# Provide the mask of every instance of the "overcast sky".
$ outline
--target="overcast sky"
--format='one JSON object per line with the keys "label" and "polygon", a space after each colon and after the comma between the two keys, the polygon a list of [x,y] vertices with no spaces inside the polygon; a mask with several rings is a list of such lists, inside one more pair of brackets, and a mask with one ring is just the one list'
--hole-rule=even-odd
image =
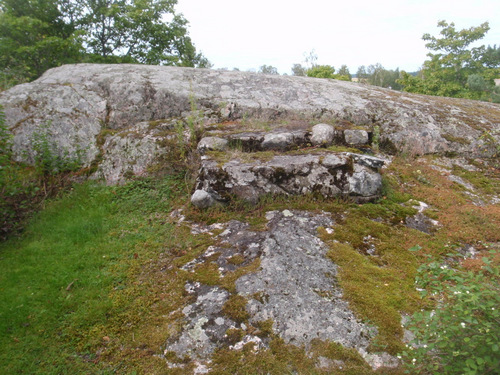
{"label": "overcast sky", "polygon": [[314,0],[253,0],[249,1],[227,0],[178,0],[177,13],[183,13],[190,24],[189,33],[198,51],[202,52],[217,68],[256,70],[263,64],[276,66],[280,74],[290,73],[293,63],[304,63],[304,56],[314,49],[318,58],[317,63],[332,65],[337,69],[345,63],[354,75],[359,66],[380,63],[386,68],[417,71],[426,58],[425,42],[421,38],[425,32],[437,36],[440,30],[437,26],[439,19],[454,22],[457,29],[468,28],[488,21],[491,29],[479,44],[500,45],[500,0],[360,0],[356,1]]}

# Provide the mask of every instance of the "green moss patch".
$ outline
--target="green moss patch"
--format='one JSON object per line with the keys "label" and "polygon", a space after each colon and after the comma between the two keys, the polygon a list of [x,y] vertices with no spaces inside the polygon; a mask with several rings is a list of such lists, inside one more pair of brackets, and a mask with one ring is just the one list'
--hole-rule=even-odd
{"label": "green moss patch", "polygon": [[453,169],[453,174],[462,178],[466,180],[472,184],[481,194],[486,195],[495,195],[500,196],[500,171],[494,168],[488,169],[484,168],[483,170],[477,171],[469,171],[460,167],[456,166]]}
{"label": "green moss patch", "polygon": [[222,309],[222,312],[231,319],[238,323],[243,323],[247,321],[250,316],[246,309],[247,299],[240,295],[233,295],[227,300]]}
{"label": "green moss patch", "polygon": [[471,143],[468,139],[460,137],[457,137],[450,134],[442,134],[441,136],[445,139],[450,142],[458,143],[464,145],[468,145]]}

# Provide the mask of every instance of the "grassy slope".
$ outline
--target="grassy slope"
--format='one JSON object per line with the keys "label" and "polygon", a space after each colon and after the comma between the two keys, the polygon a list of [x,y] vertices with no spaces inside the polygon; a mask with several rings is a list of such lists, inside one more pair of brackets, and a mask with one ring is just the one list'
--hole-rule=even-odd
{"label": "grassy slope", "polygon": [[151,302],[142,300],[147,295],[137,278],[140,270],[152,257],[156,258],[167,242],[171,246],[175,241],[175,226],[165,220],[173,201],[178,195],[176,181],[167,180],[159,182],[138,182],[117,189],[89,184],[78,186],[65,196],[53,202],[35,218],[20,240],[14,239],[0,246],[0,285],[2,297],[0,303],[0,373],[58,374],[63,373],[98,373],[107,366],[97,365],[100,355],[122,332],[133,328]]}
{"label": "grassy slope", "polygon": [[[183,293],[183,286],[187,276],[178,267],[206,249],[211,241],[208,237],[191,235],[187,226],[178,226],[168,214],[172,209],[187,204],[187,191],[182,179],[169,178],[155,181],[137,181],[122,187],[106,187],[90,184],[82,185],[53,202],[33,220],[21,239],[14,239],[0,246],[0,373],[11,374],[111,373],[182,374],[184,370],[169,370],[157,354],[161,354],[166,339],[179,331],[179,307],[188,303]],[[387,184],[386,197],[376,204],[360,205],[310,198],[265,200],[255,208],[238,204],[225,210],[215,209],[201,212],[189,207],[184,208],[189,219],[208,223],[225,221],[233,218],[250,220],[256,227],[262,227],[266,210],[287,208],[322,209],[331,212],[339,225],[333,235],[320,230],[321,236],[331,247],[330,257],[341,266],[339,280],[352,307],[359,316],[377,326],[380,332],[372,347],[395,353],[402,348],[399,316],[401,312],[410,313],[423,306],[416,293],[413,282],[418,265],[427,261],[426,255],[443,256],[453,246],[472,244],[479,248],[489,242],[500,242],[500,208],[496,205],[478,207],[471,204],[458,186],[430,167],[428,158],[417,161],[398,157],[385,173]],[[318,355],[345,361],[343,374],[372,374],[371,370],[353,353],[322,343],[315,343],[313,360],[301,351],[275,339],[270,349],[257,354],[249,350],[238,352],[221,351],[214,356],[213,373],[267,373],[280,374],[295,370],[302,374],[326,373],[313,367]],[[399,204],[411,197],[432,204],[432,216],[441,222],[442,227],[433,237],[400,225],[406,215],[412,213],[411,208]],[[463,173],[462,177],[498,193],[498,175],[488,176],[490,184],[481,177]],[[378,249],[374,257],[363,252],[371,243]],[[423,247],[420,252],[410,253],[407,249],[418,244]]]}

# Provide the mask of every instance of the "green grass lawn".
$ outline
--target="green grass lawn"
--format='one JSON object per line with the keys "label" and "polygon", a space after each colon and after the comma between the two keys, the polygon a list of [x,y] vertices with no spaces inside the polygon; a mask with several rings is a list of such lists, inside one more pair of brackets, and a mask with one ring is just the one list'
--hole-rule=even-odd
{"label": "green grass lawn", "polygon": [[143,243],[150,237],[158,237],[172,229],[172,224],[150,225],[146,222],[152,210],[169,212],[173,184],[172,179],[154,183],[137,182],[121,187],[112,188],[89,183],[77,186],[62,197],[50,202],[46,208],[32,220],[20,239],[12,239],[0,245],[0,374],[53,374],[106,373],[106,369],[97,364],[95,351],[89,350],[110,333],[103,332],[106,327],[111,331],[121,310],[127,309],[129,302],[117,303],[111,297],[112,293],[128,288],[128,274],[134,267],[134,263],[138,257],[136,246]]}

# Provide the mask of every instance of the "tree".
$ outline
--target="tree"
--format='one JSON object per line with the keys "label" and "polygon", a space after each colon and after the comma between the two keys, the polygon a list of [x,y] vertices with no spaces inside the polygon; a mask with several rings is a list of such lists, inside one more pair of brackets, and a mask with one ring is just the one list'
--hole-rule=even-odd
{"label": "tree", "polygon": [[[470,48],[471,44],[483,38],[489,30],[489,24],[485,22],[479,26],[457,31],[453,22],[449,24],[445,21],[440,21],[437,26],[442,28],[439,38],[425,33],[422,38],[427,41],[426,46],[431,52],[426,55],[430,58],[424,62],[420,77],[415,77],[403,72],[400,82],[404,87],[404,91],[442,96],[459,97],[476,99],[493,100],[493,93],[494,89],[493,80],[500,72],[500,48],[480,46]],[[477,90],[477,77],[471,80],[472,86],[468,84],[470,75],[480,75],[485,81],[483,86],[488,88],[485,90]]]}
{"label": "tree", "polygon": [[338,79],[344,80],[347,81],[351,81],[352,79],[352,77],[347,66],[348,65],[342,65],[337,74]]}
{"label": "tree", "polygon": [[292,74],[295,76],[306,76],[306,72],[307,68],[300,64],[297,63],[293,65],[291,71],[292,69]]}
{"label": "tree", "polygon": [[270,65],[262,65],[259,69],[258,73],[274,75],[279,75],[277,68]]}
{"label": "tree", "polygon": [[306,71],[306,73],[308,77],[324,78],[332,78],[330,79],[336,78],[335,74],[335,70],[333,66],[327,65],[316,65]]}
{"label": "tree", "polygon": [[0,67],[1,87],[4,88],[16,83],[27,81],[38,77],[49,68],[66,63],[78,62],[81,58],[83,50],[79,36],[73,26],[65,22],[63,14],[60,10],[60,4],[54,1],[18,0],[0,0]]}
{"label": "tree", "polygon": [[49,68],[67,63],[78,62],[125,62],[185,66],[209,67],[210,63],[201,53],[197,53],[187,31],[187,21],[182,15],[174,13],[177,0],[0,0],[0,68],[4,81],[8,78],[18,82],[36,78]]}
{"label": "tree", "polygon": [[366,77],[366,82],[372,85],[399,90],[401,89],[401,85],[397,82],[400,77],[399,67],[395,70],[388,70],[383,67],[380,63],[376,63],[378,64],[371,65],[367,68]]}
{"label": "tree", "polygon": [[186,66],[206,66],[208,62],[201,54],[197,54],[194,46],[187,32],[187,21],[182,15],[176,14],[174,8],[178,0],[73,0],[74,4],[72,13],[79,28],[85,31],[85,44],[93,59],[100,61],[114,61],[117,57],[123,61],[133,61],[141,63]]}
{"label": "tree", "polygon": [[295,63],[292,67],[292,74],[295,76],[307,76],[307,71],[315,67],[317,64],[318,57],[314,49],[309,52],[310,53],[305,53],[303,54],[304,58],[304,62],[303,60],[304,65],[297,63]]}
{"label": "tree", "polygon": [[313,49],[308,53],[304,53],[304,57],[306,66],[310,69],[316,66],[317,64],[318,57],[315,51],[315,49]]}
{"label": "tree", "polygon": [[484,51],[480,59],[481,64],[485,67],[488,68],[495,68],[500,66],[500,45],[498,48],[495,44],[492,48],[492,46],[488,46]]}
{"label": "tree", "polygon": [[348,69],[346,65],[342,65],[341,69],[338,74],[335,74],[335,67],[328,65],[318,65],[317,63],[318,57],[313,48],[308,54],[304,52],[305,65],[299,64],[294,64],[292,67],[292,72],[294,76],[305,76],[319,78],[337,79],[340,80],[351,81],[351,76]]}
{"label": "tree", "polygon": [[363,83],[367,82],[367,79],[369,76],[364,65],[363,65],[359,67],[356,74],[356,78],[357,77],[359,82],[363,82]]}

